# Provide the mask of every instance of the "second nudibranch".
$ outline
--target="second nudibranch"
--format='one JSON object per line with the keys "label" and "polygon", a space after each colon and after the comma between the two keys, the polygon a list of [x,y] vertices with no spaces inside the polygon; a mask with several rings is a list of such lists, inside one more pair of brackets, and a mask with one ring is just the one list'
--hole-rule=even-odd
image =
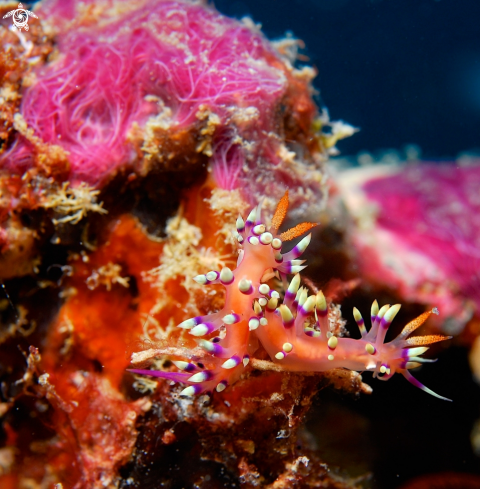
{"label": "second nudibranch", "polygon": [[[399,336],[389,343],[383,343],[387,330],[400,308],[400,304],[379,308],[375,300],[371,310],[371,328],[368,332],[360,312],[355,308],[354,316],[361,333],[360,339],[338,337],[330,330],[327,301],[321,291],[311,296],[306,288],[302,287],[299,272],[305,268],[304,261],[298,259],[310,243],[311,234],[307,235],[289,252],[281,253],[283,242],[299,237],[317,224],[304,222],[283,233],[277,234],[288,209],[288,191],[278,204],[269,230],[262,221],[260,204],[254,208],[245,220],[240,216],[236,223],[236,238],[240,247],[237,267],[233,270],[226,267],[219,271],[211,271],[193,279],[203,285],[222,284],[226,291],[224,307],[219,312],[189,319],[178,325],[197,338],[198,345],[208,353],[208,358],[202,360],[203,368],[192,362],[178,358],[172,362],[182,372],[174,372],[132,369],[131,372],[169,379],[187,384],[181,395],[190,396],[215,390],[220,393],[239,378],[260,342],[275,363],[280,363],[285,371],[326,371],[336,367],[359,371],[370,371],[381,380],[387,380],[395,373],[400,373],[412,384],[441,399],[448,400],[425,387],[410,374],[409,370],[432,360],[422,358],[429,345],[448,338],[440,335],[409,337],[412,332],[422,325],[431,313],[439,313],[436,309],[424,313],[404,327]],[[285,280],[287,274],[295,274],[282,298],[278,292],[271,289],[267,283],[277,272]]]}

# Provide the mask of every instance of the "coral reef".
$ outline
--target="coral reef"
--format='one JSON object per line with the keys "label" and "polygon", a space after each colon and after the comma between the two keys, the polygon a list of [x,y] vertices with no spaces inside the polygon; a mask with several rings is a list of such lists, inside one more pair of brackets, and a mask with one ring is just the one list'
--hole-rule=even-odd
{"label": "coral reef", "polygon": [[[245,326],[241,366],[230,379],[220,379],[197,397],[184,397],[174,362],[190,359],[199,373],[219,360],[198,347],[193,334],[176,326],[189,319],[219,313],[232,298],[220,283],[205,287],[191,279],[212,270],[236,270],[239,235],[230,233],[239,214],[245,217],[252,206],[262,202],[264,225],[277,231],[285,217],[285,229],[303,221],[321,222],[309,249],[294,241],[287,261],[296,260],[303,250],[311,265],[304,277],[304,291],[326,291],[311,311],[287,297],[298,318],[308,311],[307,338],[316,342],[323,323],[325,348],[337,349],[338,357],[352,355],[343,344],[362,344],[362,356],[371,355],[361,340],[349,339],[339,302],[350,296],[369,275],[353,273],[353,254],[348,246],[350,220],[327,173],[326,163],[338,140],[356,131],[343,122],[330,122],[326,112],[319,113],[312,99],[314,70],[296,63],[301,43],[291,37],[271,44],[249,18],[239,21],[227,18],[202,1],[159,0],[130,3],[112,0],[44,0],[37,5],[27,33],[13,31],[5,21],[0,26],[0,40],[5,48],[0,54],[0,278],[2,282],[0,308],[0,486],[4,488],[66,489],[187,487],[354,488],[370,478],[364,470],[356,479],[328,466],[302,422],[321,391],[343,392],[348,399],[372,392],[358,373],[340,368],[305,372],[301,362],[289,371],[281,365],[296,358],[277,338],[263,338],[260,345]],[[269,298],[256,319],[266,316],[280,329],[290,319],[285,308],[279,317],[264,307],[289,287],[270,275]],[[292,210],[274,214],[275,206],[288,187]],[[168,378],[158,381],[126,370],[145,370],[147,366]],[[412,319],[417,311],[407,307],[400,312],[401,321]],[[306,227],[282,234],[284,242],[307,231]],[[293,261],[281,270],[284,275],[301,265]],[[371,343],[381,322],[379,316],[367,340]],[[318,327],[313,309],[324,312]],[[390,375],[386,365],[377,365],[380,374]],[[230,380],[228,389],[217,389],[222,380]],[[7,3],[0,12],[11,10],[17,4]],[[289,341],[296,349],[302,338]],[[404,357],[399,370],[409,368]],[[327,317],[334,328],[325,330]],[[259,287],[264,269],[254,284]]]}
{"label": "coral reef", "polygon": [[[314,487],[319,483],[339,488],[353,485],[347,479],[331,474],[315,452],[297,438],[297,430],[318,389],[330,385],[353,393],[370,391],[357,374],[335,370],[310,376],[274,371],[266,355],[258,355],[243,378],[222,399],[186,401],[178,397],[178,390],[126,372],[132,353],[188,344],[175,326],[190,315],[206,314],[222,307],[225,297],[221,290],[205,291],[186,282],[206,268],[234,265],[236,244],[229,230],[237,215],[265,194],[264,208],[272,210],[288,185],[293,206],[292,218],[317,214],[326,206],[327,186],[324,164],[338,140],[354,130],[341,122],[331,125],[326,114],[319,115],[311,98],[313,69],[294,67],[298,42],[291,38],[271,45],[250,20],[234,21],[199,2],[161,0],[137,3],[46,0],[38,5],[28,33],[16,33],[2,23],[0,33],[6,49],[1,60],[2,117],[5,122],[0,156],[1,228],[2,328],[0,338],[1,487],[71,488],[185,486],[218,487],[229,481],[233,486]],[[168,368],[168,360],[155,358],[158,368]]]}

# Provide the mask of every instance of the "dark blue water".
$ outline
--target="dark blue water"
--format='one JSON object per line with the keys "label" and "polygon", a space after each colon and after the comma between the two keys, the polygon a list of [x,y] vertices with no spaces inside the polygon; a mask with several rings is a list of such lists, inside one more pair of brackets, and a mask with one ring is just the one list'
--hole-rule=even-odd
{"label": "dark blue water", "polygon": [[263,30],[269,38],[279,38],[289,31],[307,43],[305,52],[319,72],[315,85],[320,91],[320,102],[328,107],[332,119],[342,119],[361,128],[361,132],[338,145],[343,154],[354,154],[363,150],[373,151],[383,148],[400,148],[411,143],[419,145],[425,158],[452,158],[466,150],[480,150],[480,0],[214,0],[216,7],[225,14],[238,17],[248,15],[263,25]]}

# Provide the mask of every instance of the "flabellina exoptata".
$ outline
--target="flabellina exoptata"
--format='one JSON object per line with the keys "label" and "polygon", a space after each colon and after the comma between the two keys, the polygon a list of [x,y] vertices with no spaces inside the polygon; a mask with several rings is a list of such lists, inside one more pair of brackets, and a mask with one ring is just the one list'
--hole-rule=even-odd
{"label": "flabellina exoptata", "polygon": [[[412,376],[409,370],[434,360],[421,357],[431,344],[451,338],[443,335],[409,336],[426,321],[432,313],[438,314],[437,308],[425,312],[406,325],[398,336],[388,343],[384,342],[387,331],[400,308],[400,304],[379,307],[375,300],[371,309],[371,327],[368,332],[359,310],[354,307],[354,317],[361,333],[361,339],[339,337],[330,326],[328,302],[322,292],[309,295],[307,287],[301,287],[300,271],[305,268],[304,260],[298,260],[311,241],[310,233],[288,252],[282,253],[283,243],[300,236],[316,225],[315,223],[302,223],[280,234],[279,229],[286,215],[288,204],[288,191],[278,204],[269,230],[262,221],[260,204],[252,210],[245,221],[240,215],[236,222],[236,238],[239,248],[237,267],[233,270],[227,267],[194,277],[195,282],[203,285],[222,284],[226,290],[224,307],[218,312],[189,319],[178,325],[196,338],[198,346],[206,352],[200,365],[187,358],[171,358],[178,372],[137,369],[129,369],[131,373],[163,378],[188,385],[179,395],[188,396],[221,391],[237,381],[261,343],[273,362],[280,365],[283,371],[320,372],[336,368],[373,372],[375,377],[386,381],[398,372],[415,386],[440,399],[449,400],[429,389]],[[280,292],[271,288],[266,282],[275,276],[283,280],[285,290]],[[286,276],[294,273],[293,279],[288,284]]]}

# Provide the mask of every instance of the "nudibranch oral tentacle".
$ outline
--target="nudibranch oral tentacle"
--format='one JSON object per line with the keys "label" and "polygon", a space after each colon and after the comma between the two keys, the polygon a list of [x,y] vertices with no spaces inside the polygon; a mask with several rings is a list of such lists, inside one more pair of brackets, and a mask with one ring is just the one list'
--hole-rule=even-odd
{"label": "nudibranch oral tentacle", "polygon": [[[278,204],[269,229],[262,221],[261,204],[253,208],[245,220],[240,215],[236,222],[236,235],[239,246],[239,260],[234,271],[226,267],[219,271],[211,271],[193,278],[200,285],[221,284],[225,289],[225,306],[215,313],[188,319],[178,326],[197,338],[197,345],[207,353],[201,367],[177,357],[172,363],[182,372],[142,370],[133,369],[129,372],[168,379],[188,385],[179,395],[191,396],[203,393],[220,392],[237,381],[247,365],[259,341],[274,362],[279,363],[286,371],[326,371],[336,367],[359,371],[369,371],[382,380],[387,380],[396,373],[402,374],[409,382],[435,397],[448,400],[427,388],[412,376],[408,370],[432,361],[421,357],[431,344],[449,338],[441,335],[409,337],[432,313],[439,314],[436,309],[424,313],[406,325],[400,334],[392,341],[385,343],[386,332],[400,308],[399,304],[379,307],[376,300],[371,306],[371,327],[368,332],[360,311],[354,307],[354,317],[361,334],[361,339],[339,337],[330,330],[327,301],[322,291],[310,296],[306,287],[302,287],[299,272],[306,267],[299,258],[311,242],[311,234],[307,235],[288,252],[280,253],[284,242],[298,237],[318,224],[305,222],[278,235],[288,208],[288,191]],[[282,304],[278,293],[265,283],[265,277],[271,277],[278,273],[286,286]],[[295,274],[289,284],[286,279],[286,274]],[[213,337],[216,332],[221,329],[220,335]]]}

